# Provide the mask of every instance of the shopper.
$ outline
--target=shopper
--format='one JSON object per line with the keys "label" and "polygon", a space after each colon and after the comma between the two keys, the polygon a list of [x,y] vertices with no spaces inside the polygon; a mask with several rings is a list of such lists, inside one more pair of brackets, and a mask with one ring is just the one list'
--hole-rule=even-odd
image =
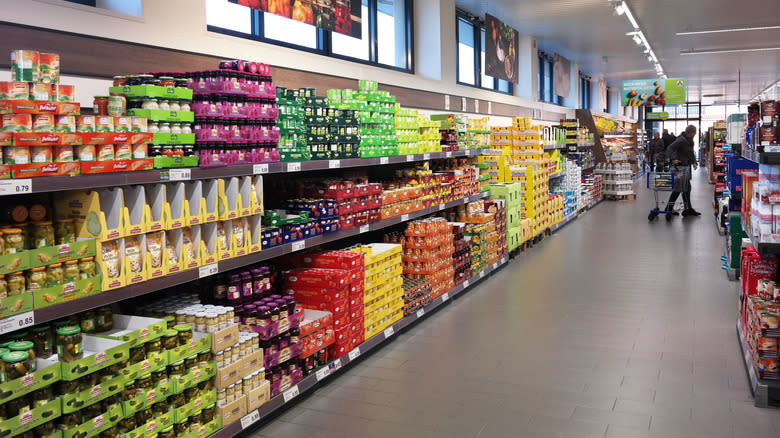
{"label": "shopper", "polygon": [[668,129],[663,129],[663,133],[662,137],[664,144],[665,147],[667,147],[675,140],[675,136],[669,133]]}
{"label": "shopper", "polygon": [[[666,209],[671,212],[674,208],[674,204],[681,193],[683,198],[684,205],[683,216],[699,216],[701,213],[692,208],[690,195],[691,193],[691,165],[694,170],[698,168],[698,164],[695,157],[693,139],[696,134],[696,127],[690,124],[679,137],[667,147],[665,153],[672,163],[672,170],[678,180],[674,185],[674,189],[669,198]],[[666,220],[671,221],[673,215],[666,215]]]}
{"label": "shopper", "polygon": [[664,154],[666,148],[663,140],[660,135],[660,133],[656,131],[653,138],[650,143],[650,146],[648,156],[650,164],[650,170],[662,171],[665,160],[665,152]]}

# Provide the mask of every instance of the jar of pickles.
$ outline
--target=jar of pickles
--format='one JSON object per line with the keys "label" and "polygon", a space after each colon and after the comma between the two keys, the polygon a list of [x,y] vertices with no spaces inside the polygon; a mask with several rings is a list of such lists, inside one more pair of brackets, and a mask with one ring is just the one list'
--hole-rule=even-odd
{"label": "jar of pickles", "polygon": [[82,359],[83,355],[83,351],[82,336],[80,328],[76,326],[67,326],[57,330],[57,349],[59,362],[73,362]]}
{"label": "jar of pickles", "polygon": [[144,344],[145,351],[146,353],[146,357],[150,359],[163,353],[163,349],[161,337],[157,337],[159,338],[151,339]]}
{"label": "jar of pickles", "polygon": [[207,424],[214,420],[214,419],[216,412],[216,405],[212,405],[202,410],[202,418],[203,424]]}
{"label": "jar of pickles", "polygon": [[8,287],[7,282],[5,276],[0,274],[0,298],[6,298],[8,295]]}
{"label": "jar of pickles", "polygon": [[186,435],[189,431],[187,425],[187,419],[188,418],[185,417],[181,418],[177,418],[177,421],[175,422],[173,427],[175,436],[182,436]]}
{"label": "jar of pickles", "polygon": [[49,287],[59,286],[63,284],[64,276],[64,270],[61,263],[50,264],[46,269],[46,274],[48,286]]}
{"label": "jar of pickles", "polygon": [[109,331],[113,329],[113,314],[110,306],[105,306],[98,309],[96,313],[95,320],[95,328],[97,332],[102,332]]}
{"label": "jar of pickles", "polygon": [[31,372],[34,366],[27,352],[21,351],[11,351],[0,356],[0,381],[7,382],[20,378]]}
{"label": "jar of pickles", "polygon": [[226,395],[227,397],[226,389],[221,389],[217,391],[217,404],[219,407],[223,407],[227,404],[227,400]]}
{"label": "jar of pickles", "polygon": [[185,397],[188,403],[193,401],[200,395],[200,391],[198,387],[196,386],[192,386],[194,387],[187,388],[184,392]]}
{"label": "jar of pickles", "polygon": [[147,423],[148,421],[152,419],[153,413],[150,407],[139,411],[135,413],[135,419],[137,424],[143,425]]}
{"label": "jar of pickles", "polygon": [[28,358],[30,361],[31,366],[30,371],[36,371],[37,369],[35,347],[34,343],[30,341],[16,341],[18,342],[13,342],[7,345],[6,349],[7,348],[12,352],[24,352],[28,354]]}
{"label": "jar of pickles", "polygon": [[96,316],[95,311],[91,310],[81,314],[80,325],[82,333],[95,333],[96,330],[95,319]]}
{"label": "jar of pickles", "polygon": [[177,393],[179,394],[175,394],[168,397],[167,400],[170,406],[174,408],[179,408],[183,406],[187,403],[186,399],[183,393]]}
{"label": "jar of pickles", "polygon": [[162,345],[165,350],[170,350],[174,349],[179,346],[178,339],[178,332],[175,330],[169,329],[164,331],[161,339]]}
{"label": "jar of pickles", "polygon": [[46,386],[37,390],[33,391],[32,396],[32,408],[34,409],[42,406],[50,402],[55,400],[52,387],[50,386]]}
{"label": "jar of pickles", "polygon": [[129,416],[119,421],[118,427],[121,434],[126,434],[136,429],[137,425],[134,416]]}
{"label": "jar of pickles", "polygon": [[47,324],[43,326],[37,326],[32,328],[36,356],[42,359],[46,359],[52,355],[53,351],[54,340],[51,329]]}
{"label": "jar of pickles", "polygon": [[75,227],[73,219],[69,218],[65,218],[63,219],[58,219],[55,221],[54,230],[55,240],[57,245],[75,243]]}
{"label": "jar of pickles", "polygon": [[96,266],[94,261],[94,257],[88,257],[79,259],[78,266],[80,273],[80,278],[83,279],[94,277],[96,273]]}
{"label": "jar of pickles", "polygon": [[140,395],[144,393],[153,387],[152,382],[151,374],[152,373],[148,372],[135,379],[136,394]]}
{"label": "jar of pickles", "polygon": [[198,363],[197,354],[192,354],[194,355],[189,356],[184,359],[184,367],[185,373],[188,372],[194,368],[197,367]]}
{"label": "jar of pickles", "polygon": [[208,366],[208,362],[209,362],[213,360],[213,358],[212,354],[210,350],[206,350],[201,352],[197,354],[198,365],[202,367]]}
{"label": "jar of pickles", "polygon": [[143,345],[139,345],[134,347],[130,347],[129,352],[129,360],[130,364],[134,364],[142,362],[146,359],[145,349]]}
{"label": "jar of pickles", "polygon": [[13,296],[22,294],[25,290],[26,286],[26,282],[22,272],[16,272],[8,275],[6,282],[8,290],[7,295],[9,296]]}
{"label": "jar of pickles", "polygon": [[188,345],[192,339],[193,336],[192,331],[192,326],[188,324],[179,324],[173,327],[177,331],[179,344],[181,346]]}
{"label": "jar of pickles", "polygon": [[44,289],[49,287],[46,271],[46,267],[37,267],[30,269],[27,273],[27,286],[29,290],[35,290]]}
{"label": "jar of pickles", "polygon": [[180,360],[170,364],[168,367],[168,375],[170,379],[179,378],[185,373],[184,367],[184,360]]}
{"label": "jar of pickles", "polygon": [[174,431],[174,426],[167,426],[169,427],[165,428],[158,432],[157,437],[158,438],[173,438],[177,435]]}
{"label": "jar of pickles", "polygon": [[123,400],[128,401],[132,399],[137,396],[137,393],[135,385],[135,380],[129,380],[125,382],[124,388],[121,393]]}
{"label": "jar of pickles", "polygon": [[78,265],[78,260],[71,260],[66,262],[65,263],[63,268],[64,276],[64,282],[69,283],[74,282],[80,279],[80,271]]}
{"label": "jar of pickles", "polygon": [[35,248],[41,248],[54,245],[56,244],[55,235],[55,231],[51,221],[41,221],[39,222],[33,222],[33,228],[32,237]]}
{"label": "jar of pickles", "polygon": [[22,233],[22,229],[18,228],[7,228],[3,230],[4,250],[4,254],[16,254],[21,252],[25,250],[24,237]]}

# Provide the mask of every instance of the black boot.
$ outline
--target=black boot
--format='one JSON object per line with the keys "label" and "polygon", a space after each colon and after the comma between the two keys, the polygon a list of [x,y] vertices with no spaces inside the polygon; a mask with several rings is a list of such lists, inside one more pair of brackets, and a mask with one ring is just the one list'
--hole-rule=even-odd
{"label": "black boot", "polygon": [[691,214],[691,215],[700,216],[701,214],[701,213],[695,210],[691,207],[689,210]]}
{"label": "black boot", "polygon": [[688,208],[687,208],[682,211],[682,216],[685,217],[696,215],[692,209]]}

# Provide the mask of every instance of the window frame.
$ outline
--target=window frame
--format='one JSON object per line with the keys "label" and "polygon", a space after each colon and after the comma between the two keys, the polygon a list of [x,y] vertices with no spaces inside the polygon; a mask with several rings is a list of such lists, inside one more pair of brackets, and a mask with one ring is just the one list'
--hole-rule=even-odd
{"label": "window frame", "polygon": [[538,64],[539,62],[538,74],[539,88],[538,93],[539,101],[560,106],[564,106],[563,102],[563,98],[555,94],[554,89],[553,58],[542,51],[538,51]]}
{"label": "window frame", "polygon": [[[456,33],[455,38],[456,72],[456,83],[455,84],[508,95],[514,95],[514,83],[507,81],[502,81],[509,85],[507,91],[500,90],[501,80],[492,76],[493,83],[491,87],[486,87],[482,85],[482,55],[483,51],[482,42],[482,33],[484,30],[484,21],[468,14],[462,11],[457,11],[455,15],[455,29]],[[461,20],[470,24],[473,30],[474,48],[473,67],[474,65],[475,85],[460,81],[460,53],[458,47],[460,43],[460,22]]]}
{"label": "window frame", "polygon": [[367,0],[368,16],[362,18],[368,20],[369,42],[369,59],[366,60],[341,54],[334,53],[332,46],[332,32],[316,27],[316,49],[266,37],[264,27],[263,12],[250,9],[251,30],[249,34],[207,24],[207,31],[251,40],[338,59],[411,74],[415,74],[414,57],[414,0],[396,0],[404,2],[404,12],[406,45],[404,49],[407,67],[399,67],[378,62],[378,43],[377,26],[378,0]]}
{"label": "window frame", "polygon": [[580,87],[580,109],[591,109],[591,100],[592,94],[591,79],[580,71],[579,73]]}

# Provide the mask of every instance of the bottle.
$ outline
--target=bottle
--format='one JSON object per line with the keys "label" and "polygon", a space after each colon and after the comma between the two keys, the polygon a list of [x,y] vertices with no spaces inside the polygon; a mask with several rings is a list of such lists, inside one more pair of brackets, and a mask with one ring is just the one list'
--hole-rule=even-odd
{"label": "bottle", "polygon": [[241,296],[241,280],[239,275],[235,274],[230,276],[230,280],[227,289],[227,298],[228,302],[235,303],[240,300]]}
{"label": "bottle", "polygon": [[253,287],[252,276],[249,271],[245,271],[240,274],[241,282],[241,290],[243,301],[248,302],[253,295]]}

